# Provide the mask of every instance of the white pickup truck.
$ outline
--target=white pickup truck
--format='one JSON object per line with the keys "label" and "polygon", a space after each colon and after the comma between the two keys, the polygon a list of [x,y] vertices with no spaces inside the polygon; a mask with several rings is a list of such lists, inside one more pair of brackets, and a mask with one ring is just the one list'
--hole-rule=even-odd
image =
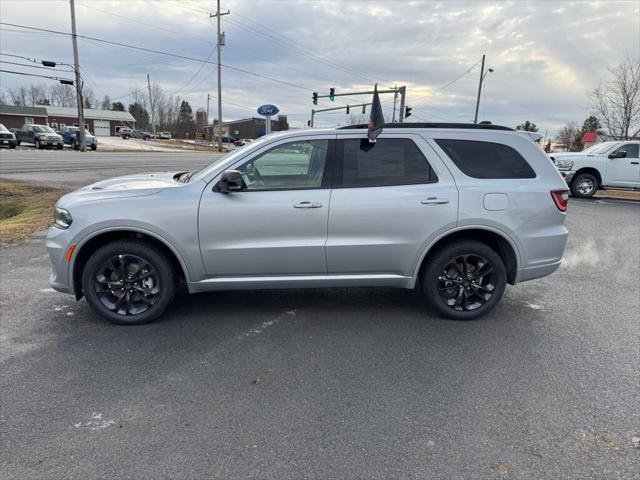
{"label": "white pickup truck", "polygon": [[615,189],[640,190],[640,141],[611,141],[596,144],[580,152],[553,153],[549,155],[569,186],[573,196],[581,198],[588,198],[593,196],[598,189]]}

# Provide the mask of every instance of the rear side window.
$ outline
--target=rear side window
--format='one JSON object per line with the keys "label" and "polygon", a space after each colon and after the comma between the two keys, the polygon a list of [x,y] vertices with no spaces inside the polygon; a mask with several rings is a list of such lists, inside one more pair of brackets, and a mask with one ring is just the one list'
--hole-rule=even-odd
{"label": "rear side window", "polygon": [[337,145],[338,161],[336,167],[334,186],[348,188],[420,184],[437,182],[436,176],[424,155],[412,140],[399,138],[382,138],[371,144],[367,139],[355,139],[339,140]]}
{"label": "rear side window", "polygon": [[535,173],[528,163],[515,149],[503,144],[489,142],[443,139],[437,139],[436,142],[461,171],[470,177],[482,179],[502,179],[535,178]]}

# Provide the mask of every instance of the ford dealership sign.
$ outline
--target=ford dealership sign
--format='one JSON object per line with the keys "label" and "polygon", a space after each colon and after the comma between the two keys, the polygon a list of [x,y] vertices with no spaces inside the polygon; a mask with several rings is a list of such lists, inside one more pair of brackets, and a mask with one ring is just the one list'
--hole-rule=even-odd
{"label": "ford dealership sign", "polygon": [[266,104],[261,106],[257,109],[257,113],[264,116],[270,116],[275,115],[279,113],[279,108],[274,105],[270,104]]}

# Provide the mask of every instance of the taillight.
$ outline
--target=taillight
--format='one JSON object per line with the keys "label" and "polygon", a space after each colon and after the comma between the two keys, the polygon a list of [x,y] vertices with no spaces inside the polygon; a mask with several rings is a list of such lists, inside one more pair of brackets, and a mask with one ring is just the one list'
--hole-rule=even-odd
{"label": "taillight", "polygon": [[550,192],[553,200],[556,206],[561,212],[567,212],[567,207],[569,196],[569,190],[555,190]]}

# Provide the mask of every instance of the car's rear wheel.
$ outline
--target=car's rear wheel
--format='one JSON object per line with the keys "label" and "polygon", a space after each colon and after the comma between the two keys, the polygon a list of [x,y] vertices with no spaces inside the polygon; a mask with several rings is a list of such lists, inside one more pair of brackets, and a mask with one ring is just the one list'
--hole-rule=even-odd
{"label": "car's rear wheel", "polygon": [[595,194],[598,189],[599,184],[597,178],[593,175],[589,173],[582,173],[574,177],[571,183],[570,189],[573,196],[580,198],[591,198]]}
{"label": "car's rear wheel", "polygon": [[459,320],[472,320],[484,315],[493,309],[503,295],[507,283],[506,270],[500,256],[490,247],[480,242],[469,240],[455,242],[440,249],[432,256],[428,258],[421,279],[422,290],[429,304],[442,315],[448,318]]}
{"label": "car's rear wheel", "polygon": [[82,281],[83,292],[90,306],[99,314],[113,323],[123,325],[132,325],[148,323],[158,318],[172,301],[176,290],[176,276],[171,263],[162,252],[152,245],[136,240],[120,240],[108,244],[98,249],[88,260],[83,270]]}
{"label": "car's rear wheel", "polygon": [[93,151],[97,150],[97,145],[93,144],[95,145],[91,145],[91,150]]}

